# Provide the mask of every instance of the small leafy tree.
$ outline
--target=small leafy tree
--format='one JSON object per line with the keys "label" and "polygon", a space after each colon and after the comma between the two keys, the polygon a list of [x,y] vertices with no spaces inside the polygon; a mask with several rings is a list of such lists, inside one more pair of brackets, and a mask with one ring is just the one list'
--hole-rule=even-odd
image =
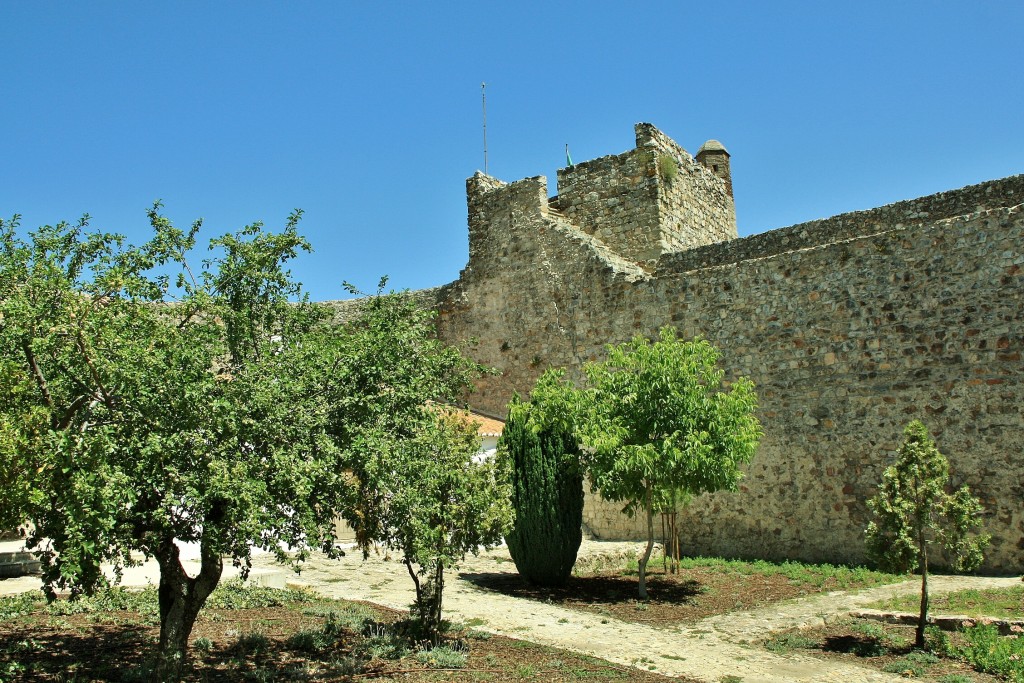
{"label": "small leafy tree", "polygon": [[[142,246],[125,246],[118,235],[85,232],[88,223],[40,227],[25,241],[18,237],[17,220],[0,223],[0,365],[4,367],[0,411],[0,452],[20,478],[15,495],[0,502],[0,517],[28,519],[34,526],[26,544],[41,549],[45,587],[51,599],[58,588],[86,594],[107,583],[100,563],[111,563],[116,573],[139,562],[130,554],[135,550],[159,563],[160,634],[156,678],[180,680],[188,637],[197,614],[221,577],[224,556],[247,570],[253,545],[280,552],[279,541],[304,550],[312,546],[333,550],[333,517],[341,503],[335,483],[340,453],[323,433],[326,416],[321,396],[332,351],[323,311],[305,301],[283,265],[309,246],[297,233],[298,211],[281,233],[270,233],[257,224],[211,241],[212,257],[198,273],[187,261],[201,223],[183,232],[158,213],[158,205],[149,214],[154,237]],[[189,576],[182,565],[179,542],[199,545],[201,566],[197,576]]]}
{"label": "small leafy tree", "polygon": [[350,503],[345,514],[365,555],[376,542],[401,553],[417,591],[414,612],[431,636],[441,627],[445,570],[454,567],[467,553],[498,544],[511,523],[507,483],[496,474],[494,462],[474,463],[472,459],[480,447],[476,424],[447,408],[483,369],[438,341],[433,324],[434,315],[405,294],[383,293],[383,281],[376,295],[362,300],[362,312],[347,329],[345,357],[335,370],[337,398],[332,398],[331,436],[345,454],[345,492]]}
{"label": "small leafy tree", "polygon": [[473,462],[480,444],[477,425],[456,413],[439,409],[440,413],[427,419],[417,437],[401,444],[390,459],[392,476],[377,480],[386,487],[387,503],[380,542],[400,552],[416,590],[415,614],[430,637],[436,636],[442,627],[442,604],[446,569],[454,569],[467,553],[476,554],[480,548],[497,546],[512,523],[508,487],[497,475],[494,459]]}
{"label": "small leafy tree", "polygon": [[498,456],[511,479],[512,503],[515,513],[515,525],[506,537],[509,551],[520,574],[538,585],[564,585],[571,573],[582,540],[583,474],[578,441],[573,430],[545,417],[553,415],[566,417],[572,414],[559,400],[567,395],[559,371],[547,371],[538,381],[528,403],[522,403],[516,396],[510,406],[508,419],[498,444]]}
{"label": "small leafy tree", "polygon": [[916,635],[916,648],[924,648],[929,601],[928,586],[929,546],[937,542],[944,548],[950,565],[957,571],[970,571],[979,566],[990,537],[983,534],[972,538],[968,535],[978,523],[983,508],[965,485],[953,493],[948,493],[949,467],[947,459],[939,451],[924,425],[916,419],[905,428],[904,441],[898,451],[896,462],[885,470],[877,495],[866,503],[874,517],[865,531],[868,552],[886,570],[900,572],[918,570],[922,578],[920,607]]}
{"label": "small leafy tree", "polygon": [[579,420],[584,445],[589,454],[587,467],[593,486],[605,499],[625,502],[624,511],[632,515],[641,510],[647,521],[647,546],[639,562],[639,597],[646,599],[646,569],[654,543],[654,512],[665,509],[667,502],[704,492],[734,489],[742,474],[740,467],[752,459],[762,432],[755,414],[756,400],[752,382],[743,378],[723,387],[723,371],[717,368],[718,351],[705,340],[684,341],[677,338],[674,328],[664,327],[655,343],[639,337],[626,344],[608,347],[608,359],[585,366],[589,387],[580,400],[587,417]]}

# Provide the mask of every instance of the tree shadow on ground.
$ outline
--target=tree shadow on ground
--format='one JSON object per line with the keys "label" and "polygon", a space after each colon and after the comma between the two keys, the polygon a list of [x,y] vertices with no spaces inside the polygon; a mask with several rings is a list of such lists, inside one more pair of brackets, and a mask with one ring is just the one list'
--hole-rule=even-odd
{"label": "tree shadow on ground", "polygon": [[[561,604],[582,605],[602,604],[607,605],[632,604],[638,602],[638,581],[636,577],[608,575],[600,575],[580,577],[571,575],[566,585],[561,587],[548,587],[532,584],[518,574],[502,573],[460,573],[461,578],[483,589],[514,597]],[[653,602],[680,605],[694,604],[698,596],[705,592],[705,586],[698,581],[649,575],[647,581],[649,601]]]}
{"label": "tree shadow on ground", "polygon": [[74,678],[82,680],[120,680],[131,672],[144,670],[155,649],[151,628],[138,624],[100,625],[94,624],[74,632],[63,629],[56,629],[41,625],[27,628],[16,633],[0,635],[0,667],[7,666],[9,671],[25,675],[25,680],[35,680],[47,674],[72,674]]}
{"label": "tree shadow on ground", "polygon": [[877,657],[885,654],[886,648],[880,644],[876,638],[868,636],[852,635],[827,636],[824,640],[820,649],[826,652],[847,653],[862,657]]}

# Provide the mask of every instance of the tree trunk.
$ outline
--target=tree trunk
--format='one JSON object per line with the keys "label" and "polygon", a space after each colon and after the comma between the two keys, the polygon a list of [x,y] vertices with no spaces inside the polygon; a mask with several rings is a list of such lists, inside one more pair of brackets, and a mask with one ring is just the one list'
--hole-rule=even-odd
{"label": "tree trunk", "polygon": [[431,603],[432,613],[431,611],[432,630],[435,634],[439,633],[442,619],[442,605],[444,581],[444,569],[443,562],[439,560],[437,564],[436,573],[434,580],[434,590]]}
{"label": "tree trunk", "polygon": [[652,488],[648,485],[645,495],[645,500],[644,509],[646,514],[647,526],[647,545],[644,553],[638,562],[639,588],[639,598],[645,600],[648,598],[646,587],[646,568],[652,552],[654,543],[654,531],[652,501]]}
{"label": "tree trunk", "polygon": [[919,617],[916,632],[915,648],[924,649],[925,643],[925,629],[927,624],[929,603],[928,586],[928,567],[927,546],[923,536],[920,540],[920,569],[922,577],[921,599]]}
{"label": "tree trunk", "polygon": [[157,554],[157,558],[160,568],[160,580],[158,592],[160,615],[160,634],[157,663],[153,680],[163,683],[181,681],[184,669],[188,640],[198,613],[219,582],[224,565],[219,554],[213,551],[205,541],[201,544],[201,570],[196,577],[190,578],[185,572],[180,561],[179,551],[172,538],[164,540]]}
{"label": "tree trunk", "polygon": [[407,556],[404,560],[408,572],[411,578],[414,583],[416,596],[415,600],[421,615],[422,615],[423,593],[420,581],[412,565],[412,563]]}

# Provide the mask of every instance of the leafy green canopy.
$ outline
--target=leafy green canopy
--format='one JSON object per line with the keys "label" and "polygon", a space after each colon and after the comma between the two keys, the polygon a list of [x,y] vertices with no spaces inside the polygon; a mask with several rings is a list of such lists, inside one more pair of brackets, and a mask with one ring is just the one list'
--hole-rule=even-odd
{"label": "leafy green canopy", "polygon": [[[329,311],[308,301],[285,267],[308,244],[297,232],[298,211],[279,234],[254,225],[210,241],[209,257],[198,270],[189,261],[201,223],[186,232],[176,228],[154,207],[149,215],[154,237],[142,246],[125,245],[118,235],[87,232],[87,221],[40,228],[21,240],[16,219],[0,222],[0,476],[6,493],[0,501],[0,523],[33,522],[28,546],[41,548],[47,591],[90,592],[107,582],[99,566],[109,562],[117,570],[140,562],[137,553],[160,562],[161,678],[178,679],[191,624],[220,577],[224,557],[247,569],[253,546],[284,555],[283,544],[295,549],[298,562],[314,547],[334,553],[334,517],[359,518],[364,542],[390,538],[384,514],[392,487],[377,486],[399,470],[387,458],[430,435],[434,417],[423,408],[428,399],[451,400],[477,368],[435,340],[431,317],[397,294],[372,297],[356,320],[340,330],[329,323]],[[201,572],[186,576],[176,542],[196,542],[201,548]]]}
{"label": "leafy green canopy", "polygon": [[105,561],[120,567],[138,563],[129,553],[140,550],[147,557],[167,555],[171,541],[200,542],[210,551],[246,565],[253,544],[277,551],[279,540],[300,547],[331,545],[329,510],[338,509],[334,481],[340,452],[324,434],[326,404],[319,398],[333,348],[323,325],[324,313],[304,299],[288,304],[300,291],[281,266],[309,245],[296,233],[297,212],[281,234],[266,233],[258,223],[210,242],[214,255],[197,274],[185,258],[195,245],[199,222],[186,233],[173,227],[155,208],[149,214],[155,237],[141,247],[125,247],[117,235],[84,232],[87,224],[47,226],[32,233],[27,243],[16,237],[16,221],[2,223],[3,274],[0,278],[0,362],[10,371],[3,373],[5,455],[14,459],[21,494],[3,506],[6,518],[25,516],[35,524],[30,546],[46,539],[44,579],[48,587],[88,591],[105,582],[98,566]]}
{"label": "leafy green canopy", "polygon": [[885,469],[877,495],[866,503],[874,517],[865,532],[868,552],[886,571],[907,572],[919,567],[929,544],[938,543],[945,551],[945,559],[955,571],[970,571],[981,564],[983,550],[989,539],[988,535],[971,536],[971,531],[979,524],[982,508],[979,501],[971,495],[968,487],[964,486],[952,493],[947,492],[949,481],[949,463],[938,449],[923,423],[916,420],[907,425],[895,463]]}
{"label": "leafy green canopy", "polygon": [[752,459],[762,432],[755,414],[756,400],[752,382],[742,377],[726,389],[722,384],[724,372],[716,366],[720,353],[706,340],[678,340],[674,329],[665,327],[655,343],[639,337],[626,344],[608,347],[608,360],[586,366],[590,389],[587,396],[591,411],[583,429],[584,441],[591,451],[588,469],[593,485],[605,499],[626,502],[625,511],[632,513],[639,508],[660,509],[672,500],[694,494],[734,488],[742,475],[740,467]]}
{"label": "leafy green canopy", "polygon": [[734,489],[742,474],[741,466],[752,459],[762,433],[755,414],[757,403],[753,385],[746,377],[725,385],[723,371],[717,367],[718,351],[704,339],[679,340],[673,327],[664,327],[654,343],[638,336],[626,344],[608,347],[608,359],[583,367],[589,384],[581,391],[562,381],[546,382],[540,395],[530,397],[535,405],[544,407],[537,413],[541,424],[565,425],[576,432],[584,451],[584,465],[594,490],[607,500],[624,502],[624,512],[633,514],[642,509],[647,519],[648,546],[639,563],[639,595],[646,599],[645,570],[654,542],[653,514],[657,511],[674,510],[677,503],[699,493]]}
{"label": "leafy green canopy", "polygon": [[437,339],[433,325],[433,315],[407,296],[379,293],[363,299],[359,317],[345,329],[343,361],[333,373],[335,382],[328,399],[331,406],[330,436],[345,452],[343,470],[345,514],[365,554],[375,542],[401,553],[417,590],[416,612],[430,632],[440,627],[444,569],[453,567],[468,553],[499,542],[512,521],[506,482],[497,475],[492,462],[473,463],[480,444],[476,424],[448,408],[483,369]]}
{"label": "leafy green canopy", "polygon": [[916,633],[916,647],[923,647],[929,607],[928,575],[929,569],[929,547],[937,543],[945,550],[946,560],[957,571],[971,571],[982,563],[982,552],[989,540],[989,535],[969,536],[970,532],[979,522],[982,507],[965,485],[950,495],[946,490],[949,478],[949,463],[939,451],[923,423],[915,420],[906,427],[904,434],[905,439],[898,452],[896,462],[885,470],[877,494],[867,504],[874,517],[866,531],[867,552],[886,570],[906,572],[916,568],[922,576],[920,609]]}

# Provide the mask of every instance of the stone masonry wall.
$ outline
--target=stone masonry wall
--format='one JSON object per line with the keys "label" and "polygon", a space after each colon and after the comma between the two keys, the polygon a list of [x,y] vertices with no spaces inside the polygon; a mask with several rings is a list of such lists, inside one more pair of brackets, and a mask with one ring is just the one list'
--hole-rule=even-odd
{"label": "stone masonry wall", "polygon": [[558,170],[558,195],[552,199],[551,206],[564,214],[571,223],[587,234],[595,236],[623,256],[638,262],[653,261],[663,252],[658,217],[658,183],[652,157],[646,156],[640,150],[632,150],[620,155],[604,157]]}
{"label": "stone masonry wall", "polygon": [[[987,508],[985,524],[994,537],[985,562],[988,570],[1021,572],[1024,543],[1024,451],[1020,448],[1024,411],[1024,311],[1020,305],[1024,282],[1024,217],[1019,206],[858,238],[829,246],[666,277],[650,292],[646,327],[674,323],[684,335],[702,334],[721,349],[730,374],[751,376],[757,385],[765,437],[737,492],[700,496],[680,516],[685,551],[736,556],[863,562],[863,530],[869,518],[864,501],[874,493],[884,468],[892,461],[906,422],[921,418],[949,459],[955,485],[968,484]],[[588,501],[587,523],[599,536],[633,538],[643,535],[642,524],[618,514],[620,506],[591,497]]]}
{"label": "stone masonry wall", "polygon": [[[641,123],[636,126],[636,148],[619,155],[608,156],[558,170],[558,195],[551,200],[551,206],[577,228],[599,239],[622,257],[641,263],[654,262],[661,254],[737,237],[734,204],[722,180],[699,164],[681,147],[651,125]],[[669,179],[661,168],[663,157],[674,161],[675,175]]]}
{"label": "stone masonry wall", "polygon": [[[866,504],[900,442],[905,423],[922,418],[950,460],[955,483],[968,483],[987,505],[986,526],[994,539],[985,564],[988,571],[1024,570],[1024,452],[1021,435],[1024,424],[1024,230],[1018,177],[900,204],[663,257],[654,276],[566,218],[549,210],[543,178],[470,189],[470,223],[478,238],[462,278],[441,292],[439,335],[500,372],[482,380],[470,403],[484,412],[501,415],[514,390],[525,394],[546,366],[563,366],[576,376],[582,364],[603,354],[603,347],[672,323],[686,336],[701,334],[721,349],[729,376],[749,375],[757,385],[765,437],[737,492],[700,496],[682,513],[683,548],[690,553],[862,562]],[[636,538],[643,531],[617,513],[621,505],[589,500],[586,523],[599,537]]]}
{"label": "stone masonry wall", "polygon": [[663,256],[658,265],[658,272],[680,272],[716,266],[839,242],[848,239],[911,225],[930,224],[942,219],[965,215],[993,208],[1011,206],[1024,202],[1024,174],[1009,177],[915,199],[903,201],[870,210],[852,212],[782,228],[726,242],[721,242]]}
{"label": "stone masonry wall", "polygon": [[[636,125],[637,149],[642,150],[653,160],[656,180],[661,190],[659,194],[659,210],[663,239],[663,253],[673,252],[734,239],[738,236],[734,202],[723,179],[699,163],[685,150],[652,125],[642,123]],[[663,159],[673,159],[676,170],[673,178],[665,174],[672,166],[662,167]]]}

